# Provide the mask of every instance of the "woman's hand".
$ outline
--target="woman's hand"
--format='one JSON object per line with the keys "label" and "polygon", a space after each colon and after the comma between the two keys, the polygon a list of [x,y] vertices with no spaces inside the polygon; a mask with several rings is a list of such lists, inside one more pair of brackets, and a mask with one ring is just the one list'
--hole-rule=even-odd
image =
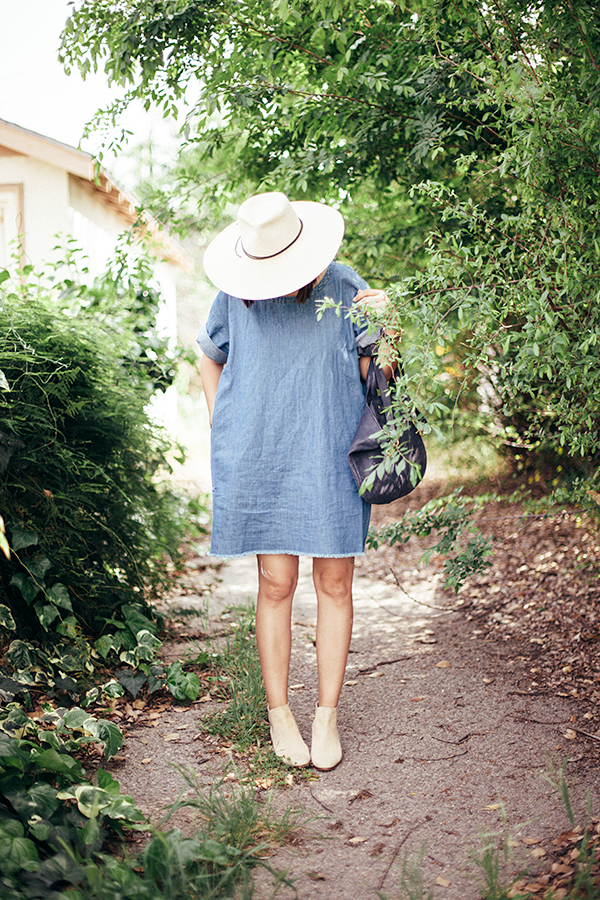
{"label": "woman's hand", "polygon": [[358,291],[355,298],[355,302],[360,306],[364,314],[368,316],[369,311],[381,312],[389,302],[387,295],[384,290],[372,288],[366,288]]}

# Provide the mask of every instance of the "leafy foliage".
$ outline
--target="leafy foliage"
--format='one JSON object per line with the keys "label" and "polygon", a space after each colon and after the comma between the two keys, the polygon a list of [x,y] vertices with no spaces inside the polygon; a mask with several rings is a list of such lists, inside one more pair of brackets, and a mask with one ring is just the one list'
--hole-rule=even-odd
{"label": "leafy foliage", "polygon": [[[485,570],[490,564],[488,557],[492,551],[492,540],[484,536],[471,522],[472,511],[487,501],[498,499],[487,495],[474,498],[462,497],[459,490],[450,495],[430,501],[414,512],[407,512],[397,521],[392,522],[379,529],[369,529],[366,546],[375,549],[383,542],[392,546],[397,543],[406,543],[412,536],[429,537],[433,532],[438,534],[438,541],[423,554],[422,561],[426,563],[435,552],[445,556],[444,570],[446,577],[445,586],[458,591],[468,576]],[[465,533],[473,535],[461,541]]]}
{"label": "leafy foliage", "polygon": [[12,556],[0,559],[0,599],[26,640],[41,630],[75,639],[80,626],[93,634],[122,604],[143,602],[161,584],[168,555],[176,554],[185,504],[161,482],[161,473],[167,473],[170,441],[152,418],[147,403],[156,388],[165,388],[171,380],[175,356],[154,326],[159,297],[145,287],[149,272],[139,261],[132,267],[122,255],[106,277],[87,287],[63,275],[52,283],[25,270],[18,279],[5,278],[0,288],[0,370],[3,374],[0,396],[0,492]]}
{"label": "leafy foliage", "polygon": [[[190,108],[175,174],[185,191],[163,189],[160,202],[165,215],[191,214],[194,195],[201,204],[226,201],[240,184],[286,189],[289,193],[338,203],[347,218],[347,258],[368,277],[396,284],[386,321],[410,332],[405,357],[409,391],[430,423],[490,435],[525,464],[531,455],[596,482],[598,467],[598,270],[600,31],[596,7],[587,0],[500,0],[484,5],[468,0],[402,0],[398,2],[250,0],[234,5],[197,0],[106,0],[77,7],[64,29],[62,54],[65,62],[85,72],[102,65],[112,80],[130,86],[132,96],[161,105],[167,115],[182,107],[194,88],[201,98]],[[208,176],[190,193],[200,161]]]}

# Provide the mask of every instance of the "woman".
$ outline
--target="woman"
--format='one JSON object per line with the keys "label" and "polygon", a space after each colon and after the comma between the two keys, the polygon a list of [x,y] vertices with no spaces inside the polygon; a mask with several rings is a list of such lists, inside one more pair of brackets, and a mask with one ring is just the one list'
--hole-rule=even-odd
{"label": "woman", "polygon": [[[292,203],[281,193],[274,192],[250,197],[239,209],[237,222],[225,229],[208,247],[204,260],[207,275],[220,289],[198,341],[202,350],[201,375],[212,428],[213,525],[211,554],[226,557],[257,554],[259,582],[256,615],[256,635],[267,700],[274,752],[296,767],[312,763],[318,769],[331,769],[343,758],[337,726],[337,710],[352,631],[352,584],[354,557],[363,553],[371,508],[359,496],[346,457],[364,405],[363,382],[376,340],[365,319],[329,308],[319,312],[319,301],[329,297],[347,309],[355,302],[367,300],[380,306],[386,295],[369,287],[351,268],[332,262],[343,239],[344,223],[339,212],[323,204],[303,201]],[[298,578],[298,557],[311,556],[318,607],[316,644],[319,690],[310,752],[289,709],[287,693],[291,643],[291,609]]]}

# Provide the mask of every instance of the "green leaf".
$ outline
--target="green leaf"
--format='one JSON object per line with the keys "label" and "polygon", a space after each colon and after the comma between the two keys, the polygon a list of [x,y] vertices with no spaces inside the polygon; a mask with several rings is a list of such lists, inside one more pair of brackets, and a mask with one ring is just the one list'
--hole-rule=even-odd
{"label": "green leaf", "polygon": [[103,658],[107,658],[114,647],[114,643],[112,635],[103,635],[94,642],[94,646],[96,650],[100,653]]}
{"label": "green leaf", "polygon": [[34,580],[23,573],[16,573],[11,579],[10,584],[18,588],[27,603],[31,604],[42,588]]}
{"label": "green leaf", "polygon": [[62,721],[58,729],[61,732],[65,730],[87,732],[86,724],[91,718],[89,713],[85,710],[79,707],[73,707],[65,711],[62,717]]}
{"label": "green leaf", "polygon": [[54,604],[71,612],[73,611],[71,601],[66,587],[62,584],[58,583],[51,587],[47,592],[47,596]]}
{"label": "green leaf", "polygon": [[111,678],[111,680],[102,686],[102,692],[110,699],[114,699],[123,696],[124,692],[124,687],[115,680]]}
{"label": "green leaf", "polygon": [[0,604],[0,626],[8,630],[14,630],[16,627],[14,619],[10,610],[7,606]]}
{"label": "green leaf", "polygon": [[157,638],[148,630],[141,630],[136,636],[138,644],[136,649],[139,659],[149,661],[153,660],[161,646],[161,641]]}
{"label": "green leaf", "polygon": [[99,720],[98,725],[98,737],[105,744],[104,749],[105,758],[109,759],[114,756],[123,745],[123,737],[122,733],[116,724],[105,720]]}
{"label": "green leaf", "polygon": [[47,631],[49,630],[49,626],[56,618],[59,614],[55,606],[48,604],[44,604],[40,601],[37,601],[34,606],[38,619],[43,628]]}
{"label": "green leaf", "polygon": [[149,670],[148,677],[147,675],[149,691],[151,694],[163,688],[166,682],[165,674],[162,666],[158,665],[152,665]]}
{"label": "green leaf", "polygon": [[96,776],[98,787],[110,794],[115,796],[119,794],[119,783],[113,778],[111,774],[100,768],[96,771]]}
{"label": "green leaf", "polygon": [[8,875],[18,874],[20,872],[32,872],[36,871],[39,865],[38,853],[35,844],[30,840],[24,837],[16,836],[12,837],[0,832],[0,858],[2,861],[2,870]]}
{"label": "green leaf", "polygon": [[0,284],[4,282],[9,279],[10,279],[10,273],[7,269],[4,269],[0,270]]}
{"label": "green leaf", "polygon": [[72,781],[79,777],[83,777],[83,770],[79,762],[67,754],[63,753],[59,753],[52,748],[47,750],[43,750],[38,753],[32,753],[31,759],[35,764],[38,769],[52,771],[56,773],[69,776]]}
{"label": "green leaf", "polygon": [[35,815],[48,820],[60,806],[60,802],[57,798],[57,792],[50,784],[42,783],[34,785],[27,791],[23,791],[22,781],[18,781],[19,789],[7,791],[5,787],[4,792],[15,810],[23,820],[28,820]]}
{"label": "green leaf", "polygon": [[110,805],[111,801],[111,796],[105,791],[95,786],[94,785],[77,785],[73,790],[78,809],[82,814],[88,818],[95,818],[104,809]]}
{"label": "green leaf", "polygon": [[123,669],[117,671],[116,674],[119,682],[132,696],[135,699],[141,688],[146,682],[148,678],[142,673],[137,673],[131,669]]}
{"label": "green leaf", "polygon": [[18,740],[11,736],[0,732],[0,768],[12,768],[24,771],[29,759],[29,754],[22,749]]}
{"label": "green leaf", "polygon": [[27,562],[27,568],[30,575],[36,580],[42,582],[44,581],[47,571],[51,568],[52,564],[48,558],[43,556],[39,556],[34,559]]}
{"label": "green leaf", "polygon": [[6,655],[6,660],[17,670],[22,670],[30,668],[35,664],[35,654],[34,649],[31,645],[19,640],[14,640],[10,645]]}
{"label": "green leaf", "polygon": [[128,627],[135,637],[140,631],[145,630],[155,633],[157,629],[157,625],[142,613],[139,608],[134,605],[124,605],[122,608],[123,617]]}
{"label": "green leaf", "polygon": [[167,667],[166,672],[168,688],[176,700],[183,702],[187,700],[192,701],[196,700],[200,692],[201,687],[200,680],[196,673],[187,673],[183,671],[181,662],[177,661]]}
{"label": "green leaf", "polygon": [[112,819],[123,820],[129,822],[138,822],[145,821],[145,816],[135,805],[131,798],[120,795],[115,797],[105,811],[105,815]]}
{"label": "green leaf", "polygon": [[14,551],[18,551],[38,543],[38,537],[37,533],[31,530],[25,530],[19,525],[13,525],[11,528],[11,546]]}

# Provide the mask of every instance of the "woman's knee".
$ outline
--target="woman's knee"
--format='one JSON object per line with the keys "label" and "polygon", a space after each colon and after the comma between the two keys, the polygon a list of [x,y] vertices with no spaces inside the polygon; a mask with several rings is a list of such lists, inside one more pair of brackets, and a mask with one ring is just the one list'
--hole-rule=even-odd
{"label": "woman's knee", "polygon": [[352,605],[352,588],[353,560],[332,560],[330,565],[327,560],[321,560],[319,564],[314,566],[313,576],[317,595],[327,598],[337,605]]}
{"label": "woman's knee", "polygon": [[297,566],[286,562],[282,564],[278,560],[272,561],[267,558],[259,557],[258,561],[259,573],[259,599],[263,598],[271,603],[279,603],[290,599],[294,594],[297,584]]}

